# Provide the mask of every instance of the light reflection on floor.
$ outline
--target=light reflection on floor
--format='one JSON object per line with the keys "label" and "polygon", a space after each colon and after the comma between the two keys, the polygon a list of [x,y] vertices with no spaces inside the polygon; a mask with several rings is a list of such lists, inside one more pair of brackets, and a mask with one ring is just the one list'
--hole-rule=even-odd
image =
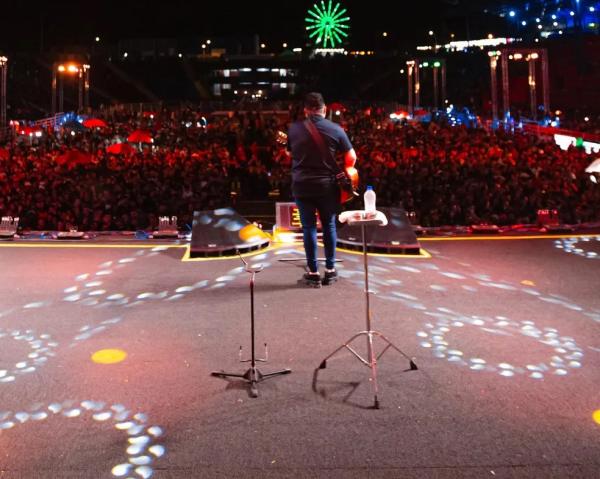
{"label": "light reflection on floor", "polygon": [[[474,372],[490,372],[508,378],[521,376],[537,380],[550,376],[565,376],[584,366],[583,341],[561,334],[558,329],[540,325],[534,321],[514,319],[504,316],[471,315],[446,308],[441,302],[445,293],[459,292],[465,295],[516,293],[570,311],[585,320],[600,322],[600,311],[588,311],[568,298],[536,289],[533,280],[514,282],[494,278],[466,263],[453,264],[437,255],[433,260],[416,265],[409,260],[398,260],[386,257],[375,257],[370,260],[371,286],[378,299],[397,302],[410,309],[423,323],[414,329],[421,346],[435,357]],[[159,302],[179,301],[205,291],[223,288],[240,278],[248,278],[243,266],[236,266],[214,278],[200,280],[192,284],[176,284],[163,291],[110,291],[106,282],[113,273],[135,262],[158,255],[167,249],[159,247],[148,252],[141,250],[129,256],[100,264],[95,272],[78,274],[74,279],[76,284],[63,288],[63,302],[94,308],[108,308],[108,318],[78,327],[69,346],[74,347],[127,319],[127,309]],[[131,415],[123,406],[115,405],[106,408],[103,403],[84,401],[77,405],[73,403],[53,403],[37,410],[0,413],[0,430],[6,430],[29,421],[42,421],[52,414],[72,419],[90,413],[93,420],[99,422],[113,420],[115,428],[127,432],[129,461],[112,467],[112,476],[123,477],[135,474],[140,477],[149,477],[153,474],[152,461],[165,454],[164,446],[152,442],[163,433],[157,426],[147,427],[145,415]],[[476,327],[478,332],[507,339],[532,340],[548,348],[548,357],[542,362],[518,363],[509,357],[494,362],[485,357],[485,348],[473,351],[459,350],[450,338]],[[0,371],[0,383],[14,381],[18,375],[34,371],[54,356],[58,343],[45,333],[37,335],[31,330],[0,330],[0,337],[27,342],[32,350],[26,361],[19,361],[12,367]],[[345,254],[339,268],[340,277],[361,290],[364,286],[361,256]],[[248,260],[253,266],[272,267],[279,256],[292,255],[301,258],[304,253],[297,248],[282,248],[253,256]],[[28,302],[22,309],[40,310],[53,304],[44,300]],[[589,258],[596,258],[571,243],[565,251]],[[426,290],[412,284],[413,277],[429,283]],[[600,424],[600,410],[594,413],[594,420]],[[13,310],[1,314],[12,314]]]}
{"label": "light reflection on floor", "polygon": [[600,242],[600,236],[594,237],[576,237],[561,239],[554,242],[556,248],[564,251],[568,253],[583,257],[589,259],[600,259],[600,254],[595,251],[590,251],[589,247]]}
{"label": "light reflection on floor", "polygon": [[80,418],[84,420],[84,424],[90,425],[89,418],[98,423],[111,422],[114,428],[127,434],[126,447],[127,462],[115,465],[111,470],[112,475],[118,477],[124,477],[129,474],[134,474],[145,479],[149,478],[154,474],[153,464],[155,460],[163,456],[166,451],[164,446],[156,441],[164,435],[161,427],[154,425],[149,425],[147,415],[143,413],[134,413],[121,404],[106,405],[105,402],[86,400],[80,402],[70,400],[61,402],[54,402],[47,405],[36,405],[31,408],[14,412],[10,411],[0,412],[0,431],[4,434],[9,430],[26,423],[44,421],[51,417],[61,417],[69,419]]}
{"label": "light reflection on floor", "polygon": [[[455,263],[451,258],[441,258],[437,255],[427,263],[409,264],[406,260],[393,265],[388,259],[374,257],[369,260],[369,278],[370,288],[378,300],[398,302],[413,311],[413,315],[423,315],[423,319],[429,317],[429,321],[425,321],[422,329],[416,333],[423,348],[429,350],[434,357],[445,360],[455,365],[468,367],[468,370],[494,372],[505,378],[521,375],[534,379],[543,379],[546,375],[565,376],[570,372],[583,367],[584,349],[574,338],[563,335],[555,328],[539,326],[530,319],[516,320],[501,316],[494,317],[470,315],[445,309],[443,302],[446,294],[462,294],[469,305],[468,294],[499,294],[503,291],[512,294],[519,294],[536,299],[541,302],[579,314],[581,319],[600,322],[599,311],[588,311],[565,296],[539,291],[532,280],[523,280],[516,282],[495,279],[485,272],[475,270],[467,263]],[[447,337],[447,333],[458,334],[473,326],[484,334],[501,335],[514,342],[517,338],[530,338],[551,349],[547,358],[540,362],[517,364],[510,357],[492,364],[481,355],[485,348],[471,352],[462,351],[453,346]],[[340,276],[357,287],[364,287],[364,272],[361,264],[345,262],[340,268]],[[436,283],[436,276],[446,279],[444,285]],[[429,282],[424,290],[422,281]],[[514,298],[507,299],[507,305]]]}
{"label": "light reflection on floor", "polygon": [[92,354],[91,359],[94,363],[106,365],[116,364],[122,362],[127,358],[127,354],[125,351],[118,349],[103,349],[96,352]]}
{"label": "light reflection on floor", "polygon": [[[468,316],[443,308],[438,308],[438,312],[426,312],[425,314],[433,318],[435,323],[429,322],[424,324],[424,330],[418,332],[417,336],[421,339],[421,347],[432,350],[434,357],[446,360],[457,365],[465,366],[474,371],[484,371],[497,373],[504,377],[512,377],[518,374],[525,374],[534,379],[543,379],[545,374],[553,374],[559,376],[566,376],[570,369],[581,369],[584,352],[572,337],[561,336],[557,329],[548,327],[538,328],[534,321],[527,320],[521,321],[515,321],[503,316],[489,317]],[[481,331],[494,335],[512,338],[518,336],[532,339],[552,349],[546,361],[533,364],[513,365],[510,358],[495,364],[483,358],[481,352],[488,348],[482,345],[476,356],[470,356],[466,353],[453,347],[447,338],[448,334],[469,326],[475,326]]]}
{"label": "light reflection on floor", "polygon": [[0,338],[4,338],[26,343],[31,350],[26,359],[20,359],[11,367],[4,369],[0,369],[0,383],[10,383],[15,381],[16,377],[35,372],[38,368],[46,363],[50,357],[55,356],[55,350],[59,344],[51,338],[49,334],[41,334],[37,335],[33,330],[6,330],[0,327]]}

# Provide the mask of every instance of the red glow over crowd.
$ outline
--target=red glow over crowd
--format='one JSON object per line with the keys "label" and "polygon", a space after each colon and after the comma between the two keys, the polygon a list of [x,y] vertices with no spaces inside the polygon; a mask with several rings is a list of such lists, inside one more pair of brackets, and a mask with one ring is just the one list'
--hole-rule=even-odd
{"label": "red glow over crowd", "polygon": [[[276,115],[253,112],[209,116],[191,109],[141,113],[117,113],[101,116],[93,127],[44,131],[41,136],[19,135],[0,149],[0,215],[20,216],[20,226],[30,230],[66,230],[74,226],[83,231],[134,230],[156,227],[159,215],[178,216],[180,227],[191,223],[193,211],[212,209],[250,200],[289,200],[289,160],[283,148],[275,142],[276,132],[287,127],[292,115]],[[372,184],[377,192],[378,205],[400,206],[414,213],[422,226],[535,223],[537,209],[557,209],[562,221],[571,224],[600,220],[600,185],[593,184],[583,170],[594,158],[575,146],[565,152],[552,142],[533,135],[457,127],[440,124],[393,124],[383,110],[350,110],[337,117],[349,134],[359,158],[357,164],[363,184]]]}

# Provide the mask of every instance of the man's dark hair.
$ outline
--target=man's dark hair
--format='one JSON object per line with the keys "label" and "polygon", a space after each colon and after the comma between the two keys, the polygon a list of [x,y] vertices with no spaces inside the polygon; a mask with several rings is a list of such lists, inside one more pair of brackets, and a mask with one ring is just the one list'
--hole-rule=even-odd
{"label": "man's dark hair", "polygon": [[304,99],[304,105],[307,110],[316,111],[322,109],[325,105],[323,97],[320,93],[316,92],[311,92],[306,95]]}

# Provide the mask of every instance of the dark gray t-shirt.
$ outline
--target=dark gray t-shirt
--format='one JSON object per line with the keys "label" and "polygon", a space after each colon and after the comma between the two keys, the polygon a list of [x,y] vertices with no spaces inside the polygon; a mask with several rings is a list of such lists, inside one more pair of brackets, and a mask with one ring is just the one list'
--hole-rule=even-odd
{"label": "dark gray t-shirt", "polygon": [[[321,150],[314,140],[302,120],[291,124],[288,133],[288,148],[291,152],[292,158],[292,192],[295,198],[322,196],[335,187],[335,171],[328,164],[331,160],[322,157]],[[352,148],[351,142],[343,129],[337,124],[317,115],[311,115],[310,119],[323,138],[334,158],[337,152],[345,153]]]}

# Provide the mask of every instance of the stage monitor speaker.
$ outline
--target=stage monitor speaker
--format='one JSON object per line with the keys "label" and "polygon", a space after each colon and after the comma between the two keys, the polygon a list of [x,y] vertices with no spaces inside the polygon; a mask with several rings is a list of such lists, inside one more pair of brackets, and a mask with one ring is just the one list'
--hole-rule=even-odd
{"label": "stage monitor speaker", "polygon": [[[384,226],[380,226],[368,227],[366,232],[367,242],[367,251],[374,253],[420,255],[420,245],[409,221],[406,212],[400,208],[389,208],[381,207],[377,209],[382,211],[388,219],[388,225]],[[350,226],[344,223],[338,230],[338,237],[337,246],[341,248],[363,251],[362,235],[360,226]]]}
{"label": "stage monitor speaker", "polygon": [[232,209],[227,208],[194,212],[190,253],[190,257],[214,257],[235,256],[239,253],[245,253],[260,250],[270,246],[270,237],[258,227],[248,221]]}

